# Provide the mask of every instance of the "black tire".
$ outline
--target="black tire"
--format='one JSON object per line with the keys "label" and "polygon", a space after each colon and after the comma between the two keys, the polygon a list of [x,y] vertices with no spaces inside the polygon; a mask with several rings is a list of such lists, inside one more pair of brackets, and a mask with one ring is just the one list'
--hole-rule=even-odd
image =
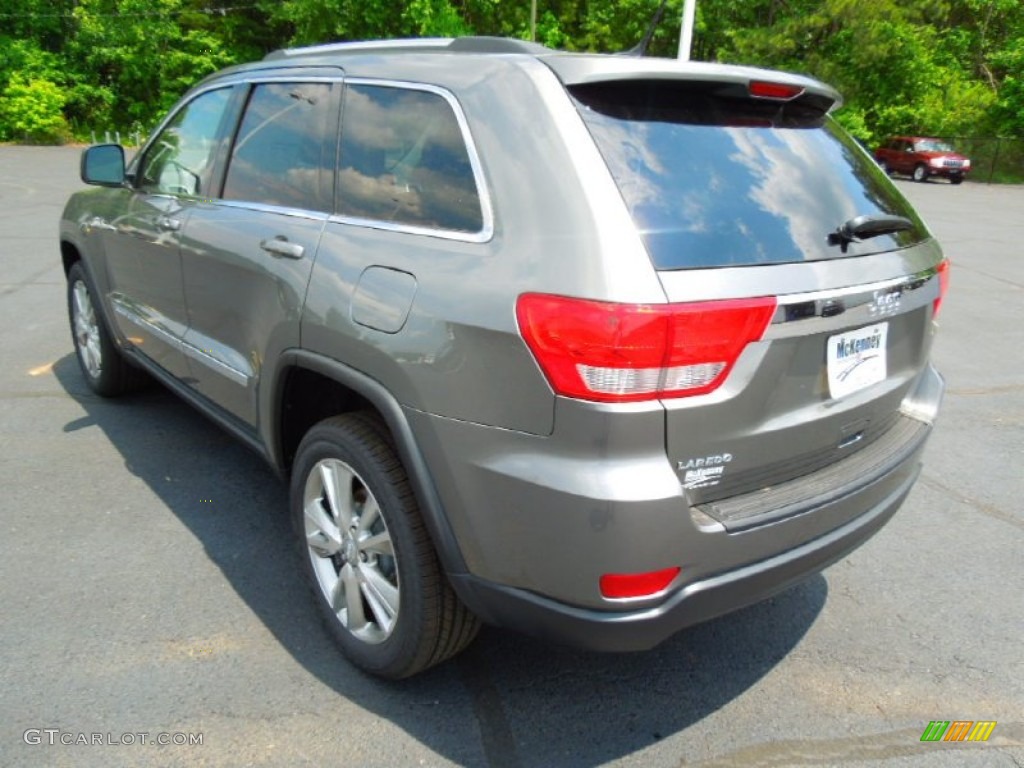
{"label": "black tire", "polygon": [[479,620],[460,603],[442,570],[404,470],[381,423],[366,413],[340,415],[320,422],[305,435],[296,454],[291,481],[290,502],[302,563],[324,620],[346,657],[362,670],[387,679],[398,679],[414,675],[458,653],[472,641],[479,628]]}
{"label": "black tire", "polygon": [[961,184],[965,179],[961,176],[955,176],[950,178],[951,184],[956,185]]}
{"label": "black tire", "polygon": [[913,172],[913,177],[914,181],[921,183],[927,182],[928,178],[928,170],[926,166],[922,164],[915,165]]}
{"label": "black tire", "polygon": [[145,378],[143,373],[125,360],[110,334],[99,306],[97,294],[81,262],[76,262],[67,273],[67,297],[70,328],[79,366],[89,386],[95,393],[104,397],[115,397],[136,388]]}
{"label": "black tire", "polygon": [[891,175],[891,171],[888,165],[884,160],[879,160],[878,164],[884,174]]}

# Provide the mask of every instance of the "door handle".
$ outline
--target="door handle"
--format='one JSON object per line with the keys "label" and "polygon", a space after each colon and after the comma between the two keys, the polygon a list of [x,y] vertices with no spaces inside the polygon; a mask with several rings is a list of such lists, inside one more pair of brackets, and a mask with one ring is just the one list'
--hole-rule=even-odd
{"label": "door handle", "polygon": [[156,223],[158,230],[166,232],[175,232],[180,230],[181,226],[181,221],[177,219],[164,216],[159,216]]}
{"label": "door handle", "polygon": [[271,239],[265,239],[260,242],[260,248],[275,256],[293,259],[301,259],[304,254],[304,247],[298,244],[289,242],[281,235]]}

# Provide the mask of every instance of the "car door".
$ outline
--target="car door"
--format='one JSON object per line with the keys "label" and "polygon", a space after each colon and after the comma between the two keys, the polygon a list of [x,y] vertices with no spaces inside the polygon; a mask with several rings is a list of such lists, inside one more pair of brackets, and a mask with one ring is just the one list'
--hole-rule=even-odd
{"label": "car door", "polygon": [[897,152],[895,153],[897,168],[898,171],[905,174],[911,174],[916,163],[916,159],[912,142],[906,139],[901,139],[898,143]]}
{"label": "car door", "polygon": [[231,95],[231,88],[220,88],[200,93],[177,109],[147,146],[132,171],[132,189],[123,209],[111,224],[105,246],[113,318],[121,333],[148,357],[176,377],[186,377],[189,371],[180,347],[187,325],[179,245],[181,233],[194,201],[205,193],[213,175]]}
{"label": "car door", "polygon": [[198,202],[191,211],[182,239],[182,265],[189,326],[182,345],[198,391],[250,426],[258,427],[258,393],[265,361],[274,359],[285,349],[298,346],[300,313],[320,237],[332,207],[341,75],[338,69],[334,75],[250,82],[247,102],[231,149],[219,196]]}

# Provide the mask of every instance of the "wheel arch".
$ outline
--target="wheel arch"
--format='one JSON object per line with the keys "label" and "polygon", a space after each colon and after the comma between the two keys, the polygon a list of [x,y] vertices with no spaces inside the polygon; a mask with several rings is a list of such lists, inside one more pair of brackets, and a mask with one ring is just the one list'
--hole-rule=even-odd
{"label": "wheel arch", "polygon": [[324,418],[355,410],[367,410],[377,415],[386,429],[405,468],[422,515],[444,569],[447,573],[466,573],[467,567],[422,453],[400,404],[380,382],[341,362],[306,350],[294,349],[287,351],[280,357],[268,395],[261,399],[262,438],[276,468],[285,476],[290,475],[293,459],[301,439],[309,429]]}
{"label": "wheel arch", "polygon": [[60,244],[61,257],[65,276],[66,278],[74,264],[82,260],[82,254],[78,247],[73,243],[65,239],[61,239]]}

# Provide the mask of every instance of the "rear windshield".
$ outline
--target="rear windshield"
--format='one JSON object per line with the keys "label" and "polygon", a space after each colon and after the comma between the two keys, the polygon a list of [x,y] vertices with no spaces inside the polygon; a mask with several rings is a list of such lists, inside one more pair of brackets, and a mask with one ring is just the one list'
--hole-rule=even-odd
{"label": "rear windshield", "polygon": [[[823,105],[810,95],[787,103],[747,97],[745,87],[665,81],[631,81],[576,86],[570,90],[623,196],[657,269],[668,270],[796,262],[859,256],[905,247],[929,237],[923,224],[883,172],[843,129],[823,113]],[[882,214],[902,216],[914,222],[915,228],[853,243],[845,250],[829,244],[828,235],[854,216]]]}

